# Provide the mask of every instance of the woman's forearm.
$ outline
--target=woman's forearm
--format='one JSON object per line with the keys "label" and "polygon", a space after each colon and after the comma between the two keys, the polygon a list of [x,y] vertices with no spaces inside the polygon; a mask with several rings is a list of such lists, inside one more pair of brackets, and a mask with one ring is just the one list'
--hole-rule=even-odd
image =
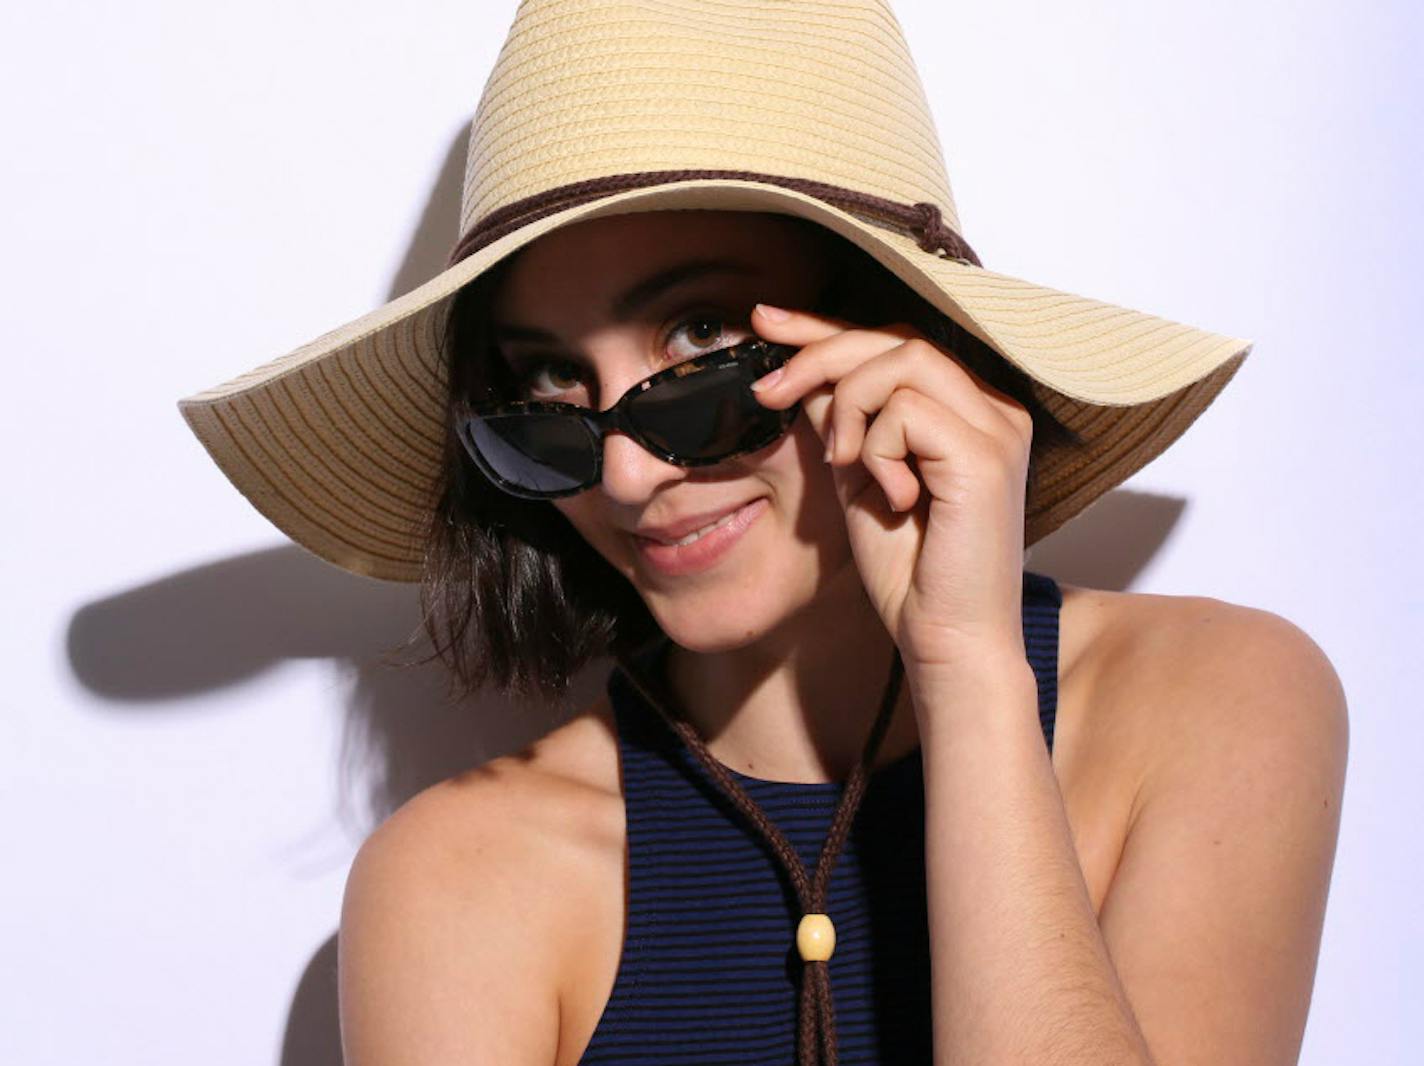
{"label": "woman's forearm", "polygon": [[1076,855],[1067,816],[1038,719],[1036,682],[1029,663],[1004,654],[999,669],[980,668],[948,678],[908,675],[919,725],[925,778],[927,890],[931,944],[934,1059],[937,1066],[980,1064],[1139,1066],[1153,1061],[1106,949]]}

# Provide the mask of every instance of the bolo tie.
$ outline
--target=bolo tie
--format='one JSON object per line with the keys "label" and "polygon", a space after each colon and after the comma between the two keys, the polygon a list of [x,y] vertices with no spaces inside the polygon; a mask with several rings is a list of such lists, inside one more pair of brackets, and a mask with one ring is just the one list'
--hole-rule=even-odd
{"label": "bolo tie", "polygon": [[[797,1066],[838,1066],[837,1045],[829,963],[836,944],[835,928],[826,910],[830,877],[864,794],[868,775],[897,701],[903,675],[903,663],[896,647],[880,709],[861,754],[848,779],[821,850],[814,874],[809,876],[796,849],[720,762],[711,755],[695,730],[683,717],[671,713],[666,706],[675,703],[667,687],[652,677],[645,684],[628,665],[620,663],[633,686],[679,736],[750,825],[761,834],[780,861],[794,889],[801,912],[794,940],[803,965],[798,997]],[[648,689],[658,689],[656,697]]]}

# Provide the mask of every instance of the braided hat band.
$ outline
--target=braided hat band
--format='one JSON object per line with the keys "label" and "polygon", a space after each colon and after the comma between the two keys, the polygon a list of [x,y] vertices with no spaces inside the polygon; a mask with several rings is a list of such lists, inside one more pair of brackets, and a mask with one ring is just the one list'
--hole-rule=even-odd
{"label": "braided hat band", "polygon": [[354,574],[417,582],[444,462],[447,375],[441,345],[454,296],[461,288],[545,233],[584,219],[638,211],[693,210],[763,211],[799,216],[826,227],[858,246],[943,314],[1025,373],[1041,405],[1077,436],[1076,442],[1035,442],[1036,475],[1025,505],[1026,546],[1053,531],[1168,448],[1219,394],[1251,350],[1252,343],[986,270],[964,239],[932,117],[902,32],[886,0],[522,0],[482,94],[471,125],[460,218],[449,265],[427,283],[268,362],[178,402],[181,413],[208,453],[245,497],[297,543]]}
{"label": "braided hat band", "polygon": [[540,193],[500,209],[480,220],[456,245],[450,255],[447,266],[457,262],[500,237],[562,207],[594,201],[614,191],[700,179],[748,181],[794,189],[868,218],[880,217],[889,224],[901,226],[915,236],[922,251],[943,252],[950,258],[981,267],[978,257],[959,234],[945,224],[938,206],[925,201],[906,206],[888,199],[811,180],[745,171],[687,170],[617,175],[575,183]]}

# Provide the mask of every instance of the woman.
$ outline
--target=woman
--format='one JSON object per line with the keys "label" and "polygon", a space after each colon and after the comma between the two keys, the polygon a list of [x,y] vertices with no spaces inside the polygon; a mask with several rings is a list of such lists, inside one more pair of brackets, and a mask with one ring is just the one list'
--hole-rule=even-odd
{"label": "woman", "polygon": [[[184,413],[234,481],[290,535],[349,570],[423,581],[432,635],[461,680],[557,694],[577,668],[607,651],[619,658],[605,698],[527,749],[425,790],[372,834],[352,867],[341,927],[342,1036],[348,1063],[721,1061],[1280,1063],[1295,1061],[1308,1006],[1343,789],[1346,708],[1332,667],[1307,636],[1278,616],[1206,598],[1133,595],[1071,587],[1025,569],[1025,548],[1175,440],[1234,372],[1250,345],[985,272],[961,237],[893,17],[870,0],[860,4],[672,4],[523,3],[475,117],[460,240],[440,279],[254,373],[185,402]],[[913,204],[893,175],[838,167],[845,158],[889,160],[892,143],[920,161]],[[747,60],[716,53],[706,71],[687,69],[734,32]],[[732,103],[748,136],[728,150],[722,116]],[[845,127],[879,76],[883,108]],[[704,142],[738,165],[708,169]],[[782,97],[748,79],[771,68]],[[650,48],[676,61],[650,78]]]}

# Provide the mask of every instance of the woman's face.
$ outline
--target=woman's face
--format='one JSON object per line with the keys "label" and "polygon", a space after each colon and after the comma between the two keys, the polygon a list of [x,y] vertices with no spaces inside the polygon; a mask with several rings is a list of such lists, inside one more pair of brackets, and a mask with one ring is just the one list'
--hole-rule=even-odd
{"label": "woman's face", "polygon": [[[830,270],[812,237],[782,215],[719,211],[662,211],[590,219],[546,234],[517,253],[491,300],[495,350],[515,369],[524,397],[575,403],[601,410],[613,405],[632,385],[673,364],[754,336],[748,321],[755,302],[805,309],[813,306]],[[684,468],[665,462],[618,431],[605,437],[601,485],[552,502],[585,539],[640,592],[651,613],[674,642],[693,651],[713,652],[745,645],[811,603],[832,577],[853,566],[843,517],[818,436],[803,413],[784,436],[763,449],[708,467]],[[638,533],[697,519],[699,527],[735,511],[732,521],[683,548],[650,542]]]}

